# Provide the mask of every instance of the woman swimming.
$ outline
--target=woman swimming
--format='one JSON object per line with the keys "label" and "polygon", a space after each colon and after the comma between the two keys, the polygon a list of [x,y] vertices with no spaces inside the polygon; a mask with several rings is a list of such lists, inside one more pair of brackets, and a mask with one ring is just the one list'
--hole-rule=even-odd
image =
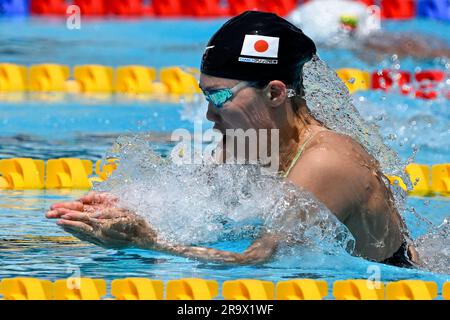
{"label": "woman swimming", "polygon": [[[359,143],[348,136],[334,132],[312,116],[303,97],[302,66],[316,54],[315,43],[295,26],[274,14],[250,11],[231,19],[223,25],[209,41],[202,60],[200,86],[209,102],[207,117],[223,135],[223,151],[229,144],[228,132],[235,130],[279,130],[279,170],[283,176],[298,187],[313,193],[349,230],[356,240],[355,254],[370,260],[401,266],[411,267],[418,262],[417,254],[408,239],[405,225],[396,208],[392,193],[385,183],[377,161]],[[280,243],[287,240],[275,230],[265,230],[244,253],[236,253],[204,247],[176,245],[164,243],[146,221],[127,209],[117,207],[118,199],[106,193],[91,192],[77,201],[54,204],[46,217],[59,219],[58,224],[77,237],[105,247],[121,248],[134,247],[161,251],[207,261],[244,264],[261,263],[272,258]],[[226,161],[227,153],[223,152],[222,160]],[[297,223],[302,223],[300,213]]]}

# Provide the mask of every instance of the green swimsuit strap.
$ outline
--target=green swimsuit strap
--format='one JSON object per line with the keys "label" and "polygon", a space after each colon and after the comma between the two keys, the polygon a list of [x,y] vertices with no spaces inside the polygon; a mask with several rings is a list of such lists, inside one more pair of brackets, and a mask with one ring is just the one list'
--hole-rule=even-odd
{"label": "green swimsuit strap", "polygon": [[303,144],[298,151],[296,155],[292,161],[287,171],[281,176],[286,177],[287,177],[292,169],[295,165],[303,152],[306,146],[315,135],[316,134],[310,134],[306,141]]}

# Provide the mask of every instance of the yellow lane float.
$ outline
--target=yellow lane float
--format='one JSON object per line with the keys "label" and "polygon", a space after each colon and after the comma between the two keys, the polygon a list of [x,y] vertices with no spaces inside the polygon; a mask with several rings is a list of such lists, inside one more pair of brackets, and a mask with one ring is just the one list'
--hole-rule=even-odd
{"label": "yellow lane float", "polygon": [[[73,188],[74,189],[87,189],[91,188],[94,182],[101,182],[107,180],[110,175],[116,170],[119,164],[118,159],[112,158],[105,161],[97,160],[93,169],[92,161],[75,158],[70,158],[52,159],[48,160],[46,166],[42,160],[35,160],[28,158],[14,158],[0,160],[0,189],[40,189],[44,188],[55,189]],[[408,194],[414,196],[436,196],[434,195],[446,196],[450,196],[450,163],[438,164],[432,166],[412,163],[406,166],[405,171],[410,179],[413,189],[408,191]],[[386,175],[390,183],[407,190],[406,184],[400,177]],[[96,175],[92,176],[94,169]],[[45,178],[44,177],[44,169],[45,165]]]}
{"label": "yellow lane float", "polygon": [[386,300],[431,300],[437,297],[438,292],[438,288],[435,282],[416,280],[400,280],[402,281],[392,282],[387,284],[386,289]]}
{"label": "yellow lane float", "polygon": [[338,300],[383,300],[385,295],[385,287],[383,283],[379,282],[375,282],[365,279],[354,279],[352,280],[345,280],[335,281],[333,285],[333,296]]}
{"label": "yellow lane float", "polygon": [[8,92],[23,91],[27,90],[28,77],[27,72],[27,68],[21,65],[6,63],[0,63],[0,92]]}
{"label": "yellow lane float", "polygon": [[328,295],[328,286],[326,281],[319,280],[305,279],[295,279],[297,280],[282,281],[277,283],[276,288],[276,300],[321,300]]}
{"label": "yellow lane float", "polygon": [[198,81],[195,77],[192,72],[185,71],[179,67],[169,67],[165,68],[162,68],[160,72],[160,81],[168,87],[171,94],[180,95],[187,95],[201,93],[201,91],[198,85]]}
{"label": "yellow lane float", "polygon": [[48,160],[46,171],[46,188],[50,189],[53,188],[64,188],[87,189],[91,188],[92,184],[88,177],[91,175],[93,170],[92,165],[92,161],[88,160],[83,160],[76,158],[62,158],[60,159],[56,159]]}
{"label": "yellow lane float", "polygon": [[336,72],[338,76],[344,83],[348,89],[350,94],[351,94],[359,90],[364,91],[370,90],[370,74],[367,72],[358,69],[347,68],[343,69],[338,69]]}
{"label": "yellow lane float", "polygon": [[142,94],[148,94],[153,93],[152,83],[156,80],[157,74],[156,69],[144,66],[133,65],[129,66],[124,66],[116,68],[116,76],[115,91],[119,93]]}
{"label": "yellow lane float", "polygon": [[99,300],[106,295],[107,291],[106,281],[101,279],[79,278],[68,278],[70,279],[59,280],[55,281],[53,289],[54,297],[53,295],[54,300]]}
{"label": "yellow lane float", "polygon": [[0,189],[40,189],[44,188],[44,160],[35,160],[28,158],[14,158],[12,159],[8,159],[0,160]]}
{"label": "yellow lane float", "polygon": [[168,281],[167,285],[166,294],[166,300],[210,300],[214,298],[218,295],[218,290],[219,286],[217,282],[212,280],[208,280],[192,278],[186,278],[188,279],[172,280]]}
{"label": "yellow lane float", "polygon": [[80,66],[74,66],[74,76],[75,80],[79,83],[81,92],[92,93],[111,93],[113,90],[113,68],[111,67],[100,65],[84,65]]}
{"label": "yellow lane float", "polygon": [[66,82],[70,76],[70,69],[68,66],[55,64],[42,64],[40,65],[34,65],[30,67],[30,83],[29,87],[31,91],[46,92],[66,92]]}
{"label": "yellow lane float", "polygon": [[[106,281],[101,279],[81,278],[76,277],[58,280],[54,282],[32,278],[17,277],[19,278],[7,278],[0,281],[0,295],[7,300],[96,300],[103,299],[107,294],[107,288]],[[435,282],[419,280],[404,280],[386,283],[380,282],[374,282],[364,279],[337,280],[333,284],[333,296],[338,300],[429,300],[436,299],[438,294],[438,286]],[[124,278],[111,281],[111,295],[118,300],[162,300],[164,296],[164,281],[144,278]],[[166,300],[209,300],[217,298],[219,286],[218,281],[205,279],[186,278],[166,281]],[[228,280],[222,283],[222,299],[274,300],[274,283],[267,281],[249,279]],[[277,283],[277,300],[290,299],[319,300],[327,296],[328,290],[327,281],[308,279],[293,279],[288,281],[281,281]],[[442,287],[442,297],[450,301],[450,282],[445,282]]]}
{"label": "yellow lane float", "polygon": [[258,280],[250,279],[243,279],[241,280],[232,280],[224,282],[222,288],[222,293],[223,297],[227,300],[274,300],[274,283],[267,281]]}
{"label": "yellow lane float", "polygon": [[158,280],[154,280],[143,278],[127,278],[125,279],[116,279],[112,281],[111,286],[111,294],[118,300],[162,300],[164,293],[164,285],[162,281]]}

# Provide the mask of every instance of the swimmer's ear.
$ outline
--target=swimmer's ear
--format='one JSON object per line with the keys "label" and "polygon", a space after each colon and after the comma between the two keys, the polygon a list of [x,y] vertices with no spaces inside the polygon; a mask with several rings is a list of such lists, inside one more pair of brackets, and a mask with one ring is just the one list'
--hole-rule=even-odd
{"label": "swimmer's ear", "polygon": [[286,85],[282,82],[278,80],[272,80],[264,89],[264,91],[265,97],[269,105],[273,107],[277,107],[281,105],[286,101],[287,97],[287,90]]}

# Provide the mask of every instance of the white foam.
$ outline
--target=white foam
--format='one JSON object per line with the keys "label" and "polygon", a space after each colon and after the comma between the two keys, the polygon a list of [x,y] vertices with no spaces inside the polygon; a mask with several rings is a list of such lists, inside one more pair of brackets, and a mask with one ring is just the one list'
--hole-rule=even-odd
{"label": "white foam", "polygon": [[96,187],[97,190],[109,191],[120,198],[121,205],[129,208],[146,219],[157,230],[159,237],[168,242],[182,244],[195,244],[215,242],[223,240],[252,239],[258,235],[262,225],[284,238],[289,246],[296,242],[326,250],[352,250],[353,239],[347,230],[330,211],[310,194],[297,188],[279,177],[262,174],[259,167],[248,165],[213,165],[209,164],[189,165],[175,165],[170,160],[161,158],[150,149],[145,135],[120,138],[110,156],[119,157],[120,166],[106,182]]}

